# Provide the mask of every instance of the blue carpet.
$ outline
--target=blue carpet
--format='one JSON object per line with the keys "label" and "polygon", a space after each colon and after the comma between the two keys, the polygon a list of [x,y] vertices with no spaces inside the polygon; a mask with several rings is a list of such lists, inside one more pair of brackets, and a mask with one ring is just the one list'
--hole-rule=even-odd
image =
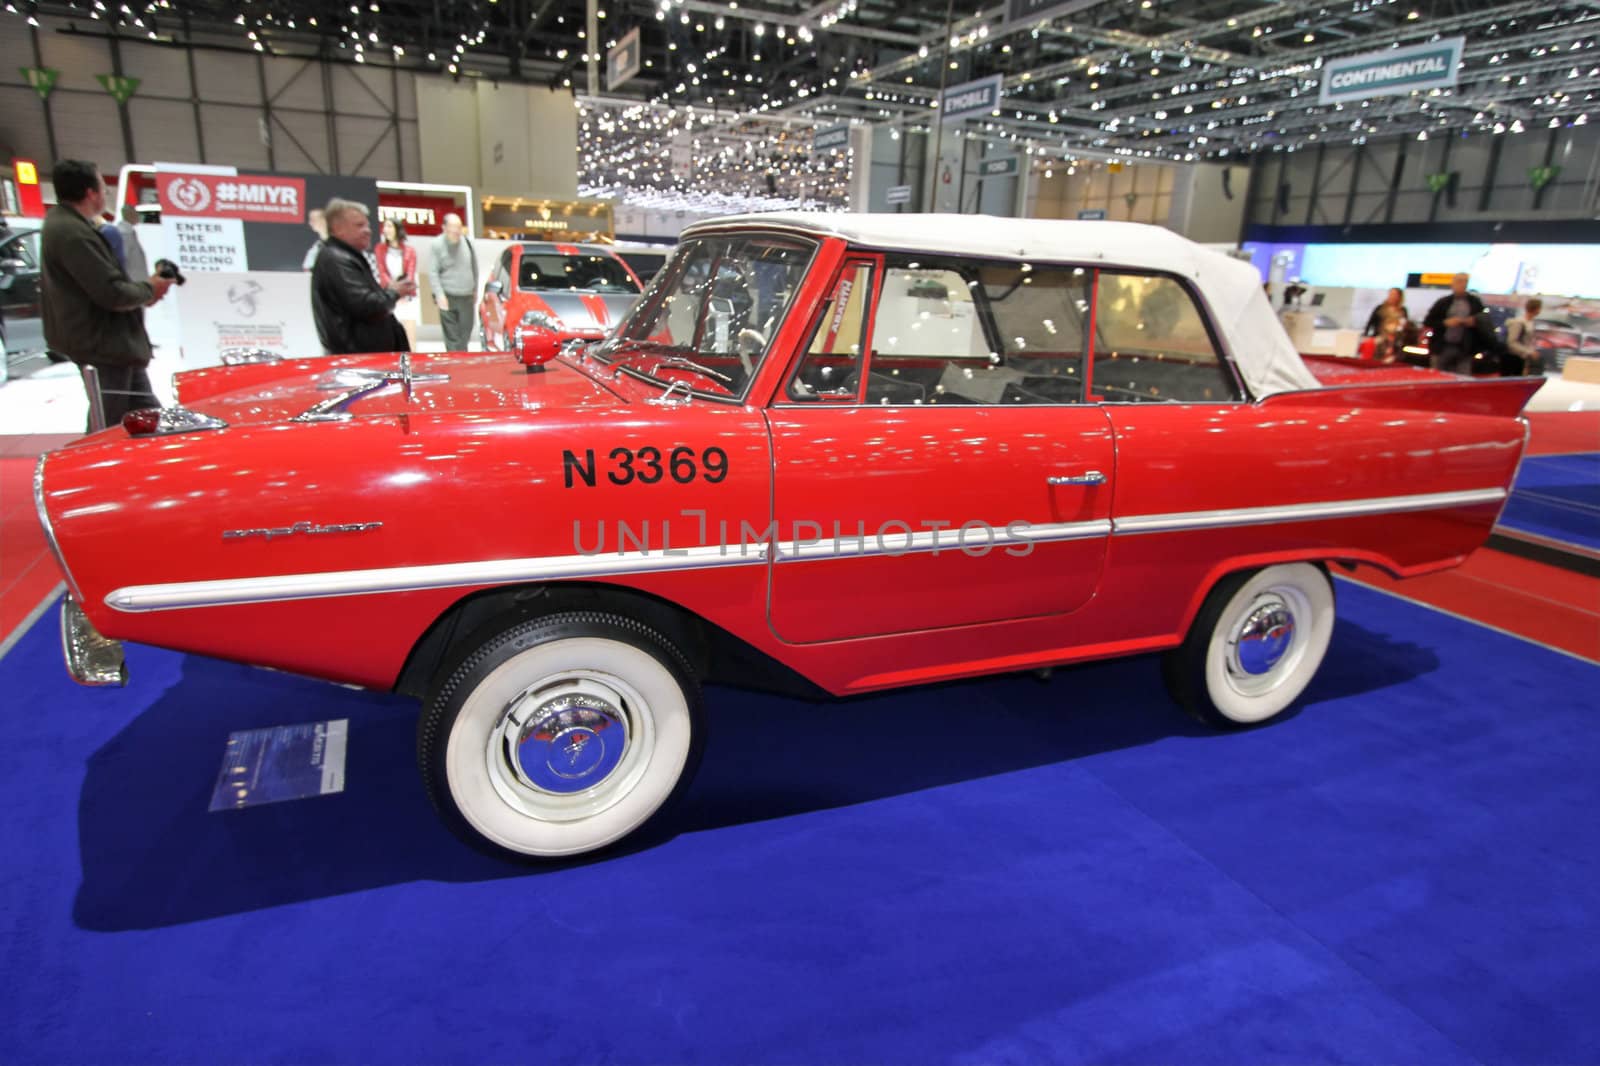
{"label": "blue carpet", "polygon": [[[1302,712],[1271,728],[1224,737],[1194,727],[1167,703],[1151,658],[1058,671],[1049,683],[1008,677],[816,706],[722,689],[709,693],[712,733],[702,774],[672,827],[614,859],[535,872],[503,866],[460,847],[433,819],[412,769],[413,703],[146,648],[130,648],[130,689],[78,690],[62,675],[49,616],[0,663],[0,847],[9,867],[0,891],[0,1062],[601,1063],[1571,1063],[1600,1061],[1600,731],[1594,722],[1600,669],[1344,582],[1331,654]],[[351,719],[347,793],[218,815],[205,812],[225,738],[233,730],[333,717]]]}
{"label": "blue carpet", "polygon": [[1594,550],[1600,550],[1600,452],[1570,455],[1533,457],[1524,460],[1513,488],[1513,493],[1498,523],[1500,527],[1562,541]]}

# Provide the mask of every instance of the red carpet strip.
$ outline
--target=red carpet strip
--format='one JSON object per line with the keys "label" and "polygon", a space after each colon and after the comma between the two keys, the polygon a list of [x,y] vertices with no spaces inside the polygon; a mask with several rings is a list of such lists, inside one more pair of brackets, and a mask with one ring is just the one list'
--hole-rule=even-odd
{"label": "red carpet strip", "polygon": [[36,518],[32,494],[32,479],[38,456],[77,437],[70,435],[0,436],[0,642],[5,641],[53,591],[61,579]]}
{"label": "red carpet strip", "polygon": [[1600,451],[1600,411],[1581,411],[1577,412],[1533,412],[1528,415],[1531,429],[1528,455],[1545,455]]}
{"label": "red carpet strip", "polygon": [[1352,575],[1354,579],[1410,600],[1440,609],[1596,662],[1600,662],[1600,580],[1489,549],[1481,549],[1456,569],[1400,582],[1375,569],[1362,566]]}

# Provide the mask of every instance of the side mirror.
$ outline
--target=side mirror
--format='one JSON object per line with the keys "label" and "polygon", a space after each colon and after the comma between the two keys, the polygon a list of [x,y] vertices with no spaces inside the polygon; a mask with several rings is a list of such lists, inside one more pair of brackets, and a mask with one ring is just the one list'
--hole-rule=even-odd
{"label": "side mirror", "polygon": [[560,354],[562,347],[562,338],[557,334],[547,330],[535,329],[525,330],[518,326],[514,334],[515,346],[518,361],[524,364],[530,372],[541,370],[545,364]]}
{"label": "side mirror", "polygon": [[504,288],[503,284],[497,280],[491,280],[485,286],[485,293],[498,296],[503,294]]}
{"label": "side mirror", "polygon": [[28,268],[26,261],[16,258],[5,258],[0,260],[0,272],[9,275],[14,275],[26,272]]}

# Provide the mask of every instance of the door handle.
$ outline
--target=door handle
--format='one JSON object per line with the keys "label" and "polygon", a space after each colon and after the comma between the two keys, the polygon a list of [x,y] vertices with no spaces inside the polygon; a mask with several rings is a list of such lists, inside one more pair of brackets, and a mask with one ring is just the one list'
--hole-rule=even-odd
{"label": "door handle", "polygon": [[1107,480],[1106,475],[1096,470],[1091,470],[1080,476],[1047,476],[1047,483],[1052,486],[1077,485],[1086,485],[1090,486],[1104,484]]}

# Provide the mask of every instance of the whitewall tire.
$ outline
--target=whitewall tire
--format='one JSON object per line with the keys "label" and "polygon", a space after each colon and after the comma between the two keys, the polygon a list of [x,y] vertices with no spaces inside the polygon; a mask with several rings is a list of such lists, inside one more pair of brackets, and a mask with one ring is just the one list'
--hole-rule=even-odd
{"label": "whitewall tire", "polygon": [[1302,694],[1322,663],[1332,634],[1335,615],[1334,590],[1325,570],[1314,564],[1294,562],[1229,576],[1221,581],[1206,600],[1182,646],[1167,654],[1163,672],[1172,695],[1184,708],[1204,722],[1224,729],[1264,724],[1283,714]]}
{"label": "whitewall tire", "polygon": [[570,857],[607,847],[640,829],[685,791],[698,762],[702,734],[699,687],[683,654],[661,634],[631,618],[581,610],[521,622],[488,639],[435,685],[423,707],[418,734],[419,765],[431,799],[446,823],[466,841],[485,850],[524,859]]}

